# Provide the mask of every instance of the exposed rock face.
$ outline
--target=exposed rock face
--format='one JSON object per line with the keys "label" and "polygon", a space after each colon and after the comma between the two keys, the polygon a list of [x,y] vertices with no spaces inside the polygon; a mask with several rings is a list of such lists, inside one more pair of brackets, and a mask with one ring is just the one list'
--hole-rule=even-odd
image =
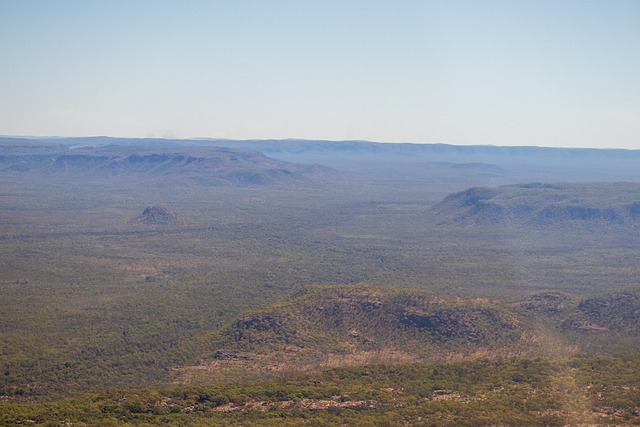
{"label": "exposed rock face", "polygon": [[554,315],[558,314],[570,308],[572,304],[571,299],[566,295],[555,292],[545,292],[543,293],[535,294],[527,299],[521,306],[525,309],[539,314]]}
{"label": "exposed rock face", "polygon": [[615,330],[636,336],[640,333],[640,297],[637,290],[626,292],[619,292],[599,297],[583,300],[579,305],[579,309],[589,322],[599,325],[611,330]]}
{"label": "exposed rock face", "polygon": [[497,330],[505,330],[517,328],[520,322],[516,319],[505,316],[495,310],[484,308],[445,308],[426,313],[415,312],[409,311],[405,313],[400,322],[407,326],[429,331],[440,340],[462,338],[472,342],[481,340]]}
{"label": "exposed rock face", "polygon": [[585,320],[577,319],[571,319],[566,321],[562,324],[562,328],[567,329],[578,331],[607,331],[610,330],[606,327],[591,323]]}
{"label": "exposed rock face", "polygon": [[144,224],[154,225],[171,224],[177,224],[182,223],[177,213],[167,207],[163,205],[155,205],[150,207],[145,208],[141,216],[137,218],[137,222]]}

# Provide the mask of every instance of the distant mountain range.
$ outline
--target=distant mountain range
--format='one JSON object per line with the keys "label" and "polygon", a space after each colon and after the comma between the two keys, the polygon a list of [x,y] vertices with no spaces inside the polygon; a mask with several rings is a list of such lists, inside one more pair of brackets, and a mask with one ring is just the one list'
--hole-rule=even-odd
{"label": "distant mountain range", "polygon": [[198,146],[213,146],[255,150],[272,154],[281,153],[298,154],[323,153],[404,155],[408,156],[451,155],[551,157],[570,158],[616,158],[627,157],[640,158],[640,150],[579,148],[562,148],[529,146],[455,145],[440,143],[389,143],[360,140],[331,141],[327,140],[285,139],[265,139],[237,140],[217,138],[179,139],[147,138],[121,138],[100,136],[92,137],[0,137],[0,146],[40,144],[65,146],[71,148],[117,146],[133,146],[137,147],[154,146],[173,146],[177,147]]}
{"label": "distant mountain range", "polygon": [[180,139],[90,137],[68,138],[30,138],[0,137],[0,148],[3,154],[46,154],[62,150],[71,153],[77,150],[108,150],[121,153],[134,151],[183,153],[202,152],[223,147],[236,151],[253,151],[278,160],[306,164],[316,164],[343,170],[375,170],[377,175],[381,171],[412,175],[429,179],[442,173],[430,174],[423,169],[427,166],[441,165],[483,165],[484,173],[493,173],[493,180],[483,181],[492,185],[522,182],[543,181],[640,181],[640,150],[530,147],[504,147],[483,145],[471,146],[460,146],[445,144],[383,143],[364,141],[333,141],[290,139],[280,140]]}
{"label": "distant mountain range", "polygon": [[0,157],[0,173],[11,174],[29,174],[39,176],[62,177],[71,177],[87,179],[100,179],[126,177],[178,179],[187,179],[203,185],[222,185],[226,184],[259,185],[296,180],[304,180],[333,173],[329,168],[315,165],[301,165],[271,158],[257,152],[238,150],[221,147],[212,147],[196,152],[186,149],[178,150],[174,147],[163,147],[157,150],[137,150],[133,147],[107,147],[70,149],[66,146],[40,146],[37,153],[27,153],[24,145],[8,146]]}

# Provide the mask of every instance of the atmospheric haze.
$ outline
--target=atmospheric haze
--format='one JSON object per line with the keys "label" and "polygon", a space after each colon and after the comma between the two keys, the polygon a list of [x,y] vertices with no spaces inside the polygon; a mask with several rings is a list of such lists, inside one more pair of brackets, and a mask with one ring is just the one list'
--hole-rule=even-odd
{"label": "atmospheric haze", "polygon": [[0,135],[24,135],[156,137],[291,138],[343,140],[358,139],[392,142],[438,142],[463,145],[474,144],[618,148],[640,148],[640,4],[636,1],[488,1],[314,2],[272,1],[268,2],[70,1],[57,2],[0,0],[0,51],[4,65],[0,69]]}

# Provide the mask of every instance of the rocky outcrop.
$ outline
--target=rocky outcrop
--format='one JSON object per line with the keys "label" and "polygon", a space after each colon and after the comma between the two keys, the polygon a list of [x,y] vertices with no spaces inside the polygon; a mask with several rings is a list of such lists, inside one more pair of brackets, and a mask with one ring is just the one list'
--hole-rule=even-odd
{"label": "rocky outcrop", "polygon": [[180,224],[182,221],[178,214],[169,208],[163,205],[154,205],[144,209],[142,215],[137,218],[135,221],[141,224],[152,225],[157,225]]}
{"label": "rocky outcrop", "polygon": [[533,295],[520,305],[521,307],[536,314],[553,315],[559,314],[569,309],[572,305],[572,301],[569,296],[556,292],[544,292]]}

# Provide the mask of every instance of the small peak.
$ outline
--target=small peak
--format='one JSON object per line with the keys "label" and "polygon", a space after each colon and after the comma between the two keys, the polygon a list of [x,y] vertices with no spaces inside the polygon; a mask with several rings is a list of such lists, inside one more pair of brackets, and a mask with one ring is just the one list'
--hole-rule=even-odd
{"label": "small peak", "polygon": [[152,225],[159,224],[177,224],[181,222],[179,215],[175,212],[169,208],[163,205],[156,205],[145,208],[141,216],[137,217],[137,222],[144,224],[148,224]]}

